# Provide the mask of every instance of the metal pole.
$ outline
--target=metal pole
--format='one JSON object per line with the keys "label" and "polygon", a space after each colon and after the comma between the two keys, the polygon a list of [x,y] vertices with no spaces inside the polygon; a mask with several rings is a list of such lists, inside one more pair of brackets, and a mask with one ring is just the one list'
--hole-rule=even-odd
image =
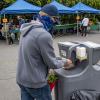
{"label": "metal pole", "polygon": [[[77,20],[77,36],[79,35],[79,31],[78,22],[78,18]],[[77,13],[77,19],[78,17],[78,11]]]}
{"label": "metal pole", "polygon": [[1,13],[0,16],[0,24],[2,22],[1,17]]}
{"label": "metal pole", "polygon": [[[4,22],[4,29],[5,33],[4,31],[6,37],[6,41],[8,45],[8,39],[6,27],[7,27],[6,24],[6,22]],[[6,17],[4,13],[4,15],[4,20]]]}

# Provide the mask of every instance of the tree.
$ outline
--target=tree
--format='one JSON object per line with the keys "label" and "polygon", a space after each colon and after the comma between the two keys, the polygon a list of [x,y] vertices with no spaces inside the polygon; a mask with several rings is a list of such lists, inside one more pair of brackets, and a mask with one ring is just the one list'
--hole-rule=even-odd
{"label": "tree", "polygon": [[1,10],[6,7],[10,5],[11,4],[17,0],[1,0],[0,3],[0,10]]}
{"label": "tree", "polygon": [[[100,9],[100,0],[55,0],[58,1],[60,3],[64,4],[66,6],[72,7],[73,6],[79,2],[81,2],[94,8],[99,9]],[[52,1],[54,0],[24,0],[27,1],[33,4],[34,5],[43,7],[42,6],[44,5],[51,2]],[[0,5],[0,10],[1,10],[6,7],[10,5],[17,0],[1,0]]]}
{"label": "tree", "polygon": [[[82,2],[94,8],[100,9],[100,0],[55,0],[61,3],[70,7],[71,7],[77,3],[81,1]],[[24,0],[27,1],[35,5],[42,6],[46,4],[51,2],[53,0]],[[12,3],[16,1],[17,0],[1,0],[0,5],[0,9],[4,9],[3,8],[8,6]]]}

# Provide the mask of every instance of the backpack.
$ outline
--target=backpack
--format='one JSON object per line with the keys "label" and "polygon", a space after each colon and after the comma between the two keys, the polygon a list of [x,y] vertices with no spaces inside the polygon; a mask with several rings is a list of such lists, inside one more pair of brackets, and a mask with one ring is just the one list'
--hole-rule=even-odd
{"label": "backpack", "polygon": [[76,90],[72,92],[70,96],[70,100],[100,100],[100,92],[94,91],[96,90],[90,90],[87,89],[83,90]]}

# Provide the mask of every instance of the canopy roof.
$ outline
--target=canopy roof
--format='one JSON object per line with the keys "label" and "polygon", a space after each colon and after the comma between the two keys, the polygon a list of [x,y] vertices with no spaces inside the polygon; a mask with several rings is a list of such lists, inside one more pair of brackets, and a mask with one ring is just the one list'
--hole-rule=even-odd
{"label": "canopy roof", "polygon": [[57,2],[58,1],[53,0],[50,4],[55,5],[57,8],[60,14],[61,13],[71,13],[75,11],[75,10],[72,9],[72,8],[65,6],[64,5]]}
{"label": "canopy roof", "polygon": [[76,10],[76,12],[81,12],[94,13],[100,13],[100,10],[95,9],[80,2],[79,3],[72,7],[72,9]]}
{"label": "canopy roof", "polygon": [[8,14],[14,14],[19,13],[17,14],[26,13],[36,13],[40,11],[41,7],[36,6],[29,3],[23,0],[17,0],[17,1],[8,7],[2,10],[1,13]]}

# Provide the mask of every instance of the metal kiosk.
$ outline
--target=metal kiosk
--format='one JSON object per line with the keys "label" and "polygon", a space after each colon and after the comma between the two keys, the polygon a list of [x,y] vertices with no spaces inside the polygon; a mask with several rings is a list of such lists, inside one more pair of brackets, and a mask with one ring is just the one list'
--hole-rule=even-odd
{"label": "metal kiosk", "polygon": [[[100,56],[100,44],[93,43],[93,42],[88,41],[86,42],[62,42],[58,43],[59,50],[60,54],[61,57],[68,58],[72,59],[73,62],[75,67],[73,69],[67,70],[62,69],[64,68],[56,69],[55,71],[57,75],[59,80],[58,81],[56,84],[55,89],[55,100],[69,100],[70,92],[71,94],[74,90],[83,89],[91,89],[95,90],[100,91],[100,62],[99,64]],[[81,61],[81,62],[77,60],[76,55],[76,50],[77,46],[85,47],[86,48],[87,58],[86,60]]]}

